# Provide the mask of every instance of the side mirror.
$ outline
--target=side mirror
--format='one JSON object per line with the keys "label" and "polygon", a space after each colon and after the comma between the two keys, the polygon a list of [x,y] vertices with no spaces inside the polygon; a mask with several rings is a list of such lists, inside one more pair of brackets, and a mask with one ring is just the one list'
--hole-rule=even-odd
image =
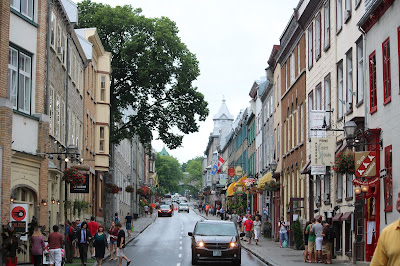
{"label": "side mirror", "polygon": [[239,233],[241,234],[238,236],[243,237],[245,236],[245,233],[241,232],[243,233]]}
{"label": "side mirror", "polygon": [[193,233],[192,232],[188,232],[188,236],[193,236]]}

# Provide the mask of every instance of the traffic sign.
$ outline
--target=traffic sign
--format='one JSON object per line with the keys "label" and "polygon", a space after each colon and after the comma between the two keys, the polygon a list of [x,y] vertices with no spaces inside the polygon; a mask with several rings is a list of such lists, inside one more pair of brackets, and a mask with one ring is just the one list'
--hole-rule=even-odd
{"label": "traffic sign", "polygon": [[368,151],[364,152],[355,152],[355,175],[358,177],[371,177],[376,175],[376,152],[374,151]]}
{"label": "traffic sign", "polygon": [[235,175],[235,171],[234,167],[230,167],[228,170],[228,174],[230,177],[234,177]]}

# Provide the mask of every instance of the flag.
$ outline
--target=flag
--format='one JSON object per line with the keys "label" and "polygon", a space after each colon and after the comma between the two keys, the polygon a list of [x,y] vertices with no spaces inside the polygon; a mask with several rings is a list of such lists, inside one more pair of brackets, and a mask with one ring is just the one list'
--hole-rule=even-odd
{"label": "flag", "polygon": [[221,167],[222,165],[225,161],[222,157],[218,156],[218,169],[217,173],[220,173],[221,171]]}

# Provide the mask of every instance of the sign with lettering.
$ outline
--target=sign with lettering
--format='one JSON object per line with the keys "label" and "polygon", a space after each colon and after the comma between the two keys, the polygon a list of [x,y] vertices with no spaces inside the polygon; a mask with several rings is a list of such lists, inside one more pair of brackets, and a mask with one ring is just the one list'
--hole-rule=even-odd
{"label": "sign with lettering", "polygon": [[312,158],[311,165],[314,166],[330,166],[334,165],[335,155],[335,150],[336,142],[334,137],[331,137],[327,138],[312,138],[312,144],[311,142],[312,150]]}
{"label": "sign with lettering", "polygon": [[325,138],[326,136],[326,130],[324,130],[324,125],[326,125],[326,113],[328,113],[324,110],[310,110],[310,129],[311,127],[310,136],[312,138]]}
{"label": "sign with lettering", "polygon": [[70,185],[70,193],[89,193],[89,176],[88,174],[84,174],[85,178],[85,182],[82,184],[78,184],[80,185],[74,186]]}
{"label": "sign with lettering", "polygon": [[374,151],[367,151],[363,152],[355,152],[354,154],[355,166],[355,175],[358,177],[371,177],[376,175],[376,152]]}
{"label": "sign with lettering", "polygon": [[[23,234],[24,233],[28,231],[27,223],[28,221],[28,204],[15,203],[11,203],[13,204],[10,204],[10,220],[16,232]],[[27,235],[22,235],[20,239],[23,241],[27,241]]]}
{"label": "sign with lettering", "polygon": [[236,166],[235,171],[235,175],[238,176],[242,176],[243,174],[243,170],[241,166]]}

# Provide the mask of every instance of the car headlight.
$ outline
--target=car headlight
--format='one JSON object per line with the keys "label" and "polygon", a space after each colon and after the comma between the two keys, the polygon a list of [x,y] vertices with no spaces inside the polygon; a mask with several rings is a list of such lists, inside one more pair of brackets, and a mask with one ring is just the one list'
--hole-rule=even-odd
{"label": "car headlight", "polygon": [[205,245],[203,241],[201,241],[197,243],[197,246],[200,247],[204,247],[204,245]]}
{"label": "car headlight", "polygon": [[237,246],[237,243],[235,242],[230,242],[230,247],[233,248]]}

